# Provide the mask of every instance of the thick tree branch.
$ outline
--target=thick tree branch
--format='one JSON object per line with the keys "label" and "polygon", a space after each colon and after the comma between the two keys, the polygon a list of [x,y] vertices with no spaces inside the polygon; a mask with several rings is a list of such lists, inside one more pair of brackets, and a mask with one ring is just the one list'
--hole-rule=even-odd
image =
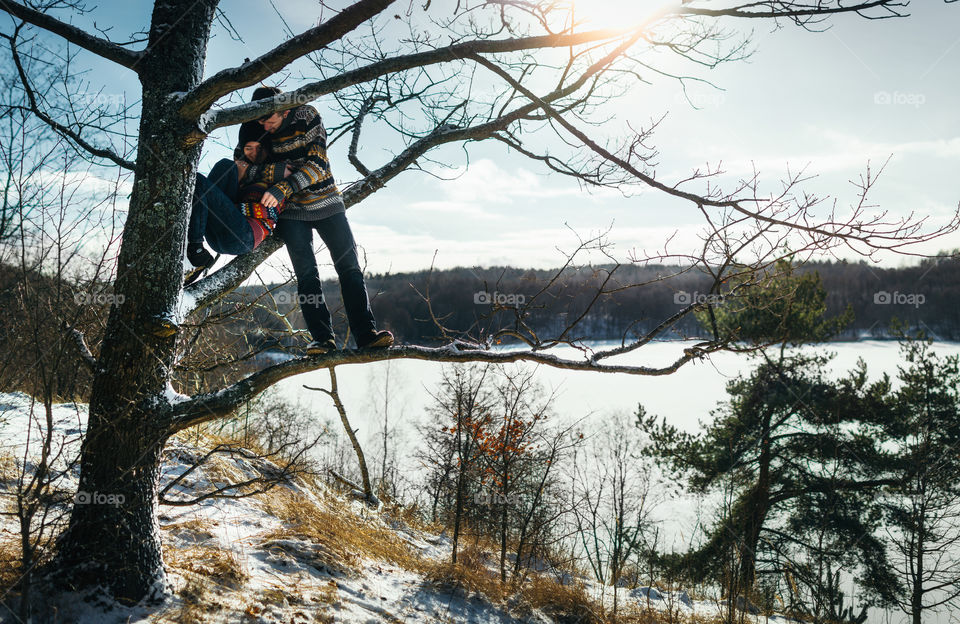
{"label": "thick tree branch", "polygon": [[[217,128],[251,120],[271,112],[285,110],[353,85],[369,81],[384,75],[418,67],[462,59],[467,56],[560,47],[568,47],[637,35],[655,21],[672,16],[732,17],[739,18],[791,19],[802,25],[812,19],[843,13],[862,13],[880,7],[888,12],[880,17],[902,17],[896,9],[907,5],[893,0],[874,0],[850,5],[828,6],[823,2],[803,4],[780,2],[758,2],[722,9],[705,9],[683,6],[658,11],[640,26],[613,30],[609,29],[498,40],[471,40],[424,52],[390,58],[307,85],[292,92],[281,94],[270,100],[263,100],[221,110],[206,116],[199,130],[205,134]],[[217,98],[232,90],[250,85],[269,76],[280,68],[269,65],[277,61],[269,56],[277,53],[277,58],[288,59],[284,64],[313,51],[310,30],[299,37],[292,39],[268,54],[234,69],[226,70],[206,81],[185,98],[180,114],[189,119],[198,119]],[[232,87],[225,90],[221,87],[215,97],[202,93],[210,82],[220,80]],[[234,73],[244,78],[229,82]],[[362,14],[360,9],[345,22]],[[345,12],[352,10],[362,3],[357,3]],[[364,6],[363,11],[369,11],[370,7]],[[325,24],[313,31],[324,28]]]}
{"label": "thick tree branch", "polygon": [[[573,94],[633,44],[642,34],[642,29],[638,29],[634,34],[589,67],[575,80],[566,86],[560,86],[551,93],[542,97],[533,96],[532,101],[512,111],[492,120],[466,128],[442,125],[410,145],[388,163],[344,191],[344,202],[348,208],[361,201],[385,185],[391,179],[403,171],[429,150],[444,143],[466,140],[480,140],[491,136],[549,103]],[[237,286],[252,273],[255,268],[279,248],[283,244],[275,237],[270,237],[252,253],[237,257],[222,269],[186,289],[185,294],[192,304],[186,306],[185,314],[205,307]]]}
{"label": "thick tree branch", "polygon": [[170,433],[224,417],[280,380],[305,372],[347,364],[365,363],[395,359],[412,359],[439,362],[471,362],[504,363],[527,361],[561,369],[649,376],[659,376],[672,374],[685,364],[717,350],[712,346],[695,353],[685,353],[668,366],[656,367],[625,365],[602,365],[589,360],[570,360],[542,352],[518,351],[490,351],[467,349],[462,351],[455,343],[441,347],[404,346],[378,350],[339,351],[320,356],[295,359],[265,368],[228,387],[216,392],[199,395],[190,400],[172,405],[168,413]]}
{"label": "thick tree branch", "polygon": [[106,40],[92,35],[81,29],[58,20],[41,12],[10,0],[0,0],[0,9],[14,17],[58,35],[71,42],[87,50],[130,69],[136,71],[139,62],[143,55],[143,51],[132,51]]}
{"label": "thick tree branch", "polygon": [[[353,85],[370,81],[385,75],[410,69],[459,60],[478,54],[488,54],[550,48],[568,47],[608,40],[614,40],[625,36],[624,31],[594,30],[573,34],[551,35],[494,40],[472,40],[429,51],[384,59],[354,70],[344,72],[336,76],[309,84],[290,92],[280,94],[271,99],[260,100],[220,110],[206,115],[199,130],[206,134],[217,128],[255,119],[271,112],[289,109]],[[191,119],[203,114],[190,109]],[[633,32],[633,40],[637,39],[640,34]],[[182,115],[187,116],[187,112],[182,108]]]}
{"label": "thick tree branch", "polygon": [[186,96],[180,113],[188,119],[197,119],[220,97],[238,89],[252,85],[273,75],[289,64],[311,52],[318,50],[341,38],[361,24],[385,10],[395,0],[360,0],[322,24],[284,42],[265,54],[238,67],[223,70],[201,83]]}
{"label": "thick tree branch", "polygon": [[772,506],[804,494],[815,492],[832,492],[840,490],[849,491],[862,491],[887,486],[896,486],[902,483],[902,479],[890,478],[859,481],[852,479],[832,479],[812,484],[808,484],[796,489],[786,489],[772,493],[769,499]]}

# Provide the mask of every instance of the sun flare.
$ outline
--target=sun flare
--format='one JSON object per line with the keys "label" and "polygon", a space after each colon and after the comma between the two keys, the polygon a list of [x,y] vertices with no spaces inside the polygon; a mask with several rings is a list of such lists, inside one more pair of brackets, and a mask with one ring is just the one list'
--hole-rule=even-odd
{"label": "sun flare", "polygon": [[677,0],[666,1],[657,0],[573,0],[571,7],[575,21],[587,28],[608,29],[628,29],[641,24],[674,7],[681,7],[681,2]]}

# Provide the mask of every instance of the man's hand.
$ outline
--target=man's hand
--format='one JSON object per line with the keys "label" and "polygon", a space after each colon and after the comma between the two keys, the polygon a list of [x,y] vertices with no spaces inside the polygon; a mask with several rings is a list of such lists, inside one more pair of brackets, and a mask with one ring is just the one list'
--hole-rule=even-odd
{"label": "man's hand", "polygon": [[246,160],[241,159],[235,161],[238,171],[238,179],[242,181],[245,177],[250,165]]}
{"label": "man's hand", "polygon": [[265,206],[269,208],[275,207],[279,205],[279,201],[269,192],[265,192],[261,199],[261,203]]}
{"label": "man's hand", "polygon": [[283,177],[285,178],[290,176],[294,171],[294,169],[288,164],[286,164],[284,169],[284,173]]}

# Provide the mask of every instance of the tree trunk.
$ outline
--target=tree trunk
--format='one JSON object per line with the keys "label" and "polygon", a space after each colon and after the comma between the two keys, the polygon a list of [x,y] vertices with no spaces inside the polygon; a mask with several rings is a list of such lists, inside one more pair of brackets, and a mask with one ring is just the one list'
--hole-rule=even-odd
{"label": "tree trunk", "polygon": [[912,580],[911,597],[912,624],[921,624],[923,612],[924,582],[925,568],[926,530],[926,514],[924,502],[926,494],[925,489],[925,480],[922,476],[919,480],[919,498],[921,502],[919,511],[914,505],[914,516],[916,535],[915,567]]}
{"label": "tree trunk", "polygon": [[451,562],[457,564],[459,540],[461,528],[461,522],[464,506],[466,472],[469,459],[467,455],[469,449],[465,448],[465,434],[463,430],[464,408],[462,397],[457,396],[457,420],[455,438],[457,456],[459,461],[456,487],[454,521]]}
{"label": "tree trunk", "polygon": [[756,484],[746,499],[746,513],[744,531],[739,553],[740,565],[740,592],[748,592],[754,585],[756,573],[756,553],[759,543],[760,535],[769,510],[770,486],[770,467],[772,460],[772,454],[770,446],[770,424],[771,414],[765,414],[761,442],[761,451],[758,463],[758,476]]}
{"label": "tree trunk", "polygon": [[81,453],[81,472],[78,498],[52,568],[59,579],[76,588],[101,586],[120,600],[137,601],[166,586],[156,514],[158,476],[162,449],[169,435],[169,423],[164,419],[166,390],[175,361],[177,309],[182,288],[182,261],[186,225],[201,144],[187,139],[196,124],[180,118],[176,93],[187,91],[200,82],[216,0],[169,0],[155,4],[147,52],[138,67],[143,88],[142,109],[134,184],[119,257],[115,290],[124,300],[111,309],[92,390],[89,421]]}

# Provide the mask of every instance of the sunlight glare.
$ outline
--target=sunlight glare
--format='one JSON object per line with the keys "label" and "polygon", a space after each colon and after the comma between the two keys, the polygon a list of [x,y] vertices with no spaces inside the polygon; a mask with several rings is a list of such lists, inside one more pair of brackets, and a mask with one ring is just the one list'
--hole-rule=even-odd
{"label": "sunlight glare", "polygon": [[584,27],[591,29],[629,29],[655,17],[660,13],[669,9],[681,6],[681,2],[677,0],[666,1],[660,0],[573,0],[572,5],[576,21]]}

